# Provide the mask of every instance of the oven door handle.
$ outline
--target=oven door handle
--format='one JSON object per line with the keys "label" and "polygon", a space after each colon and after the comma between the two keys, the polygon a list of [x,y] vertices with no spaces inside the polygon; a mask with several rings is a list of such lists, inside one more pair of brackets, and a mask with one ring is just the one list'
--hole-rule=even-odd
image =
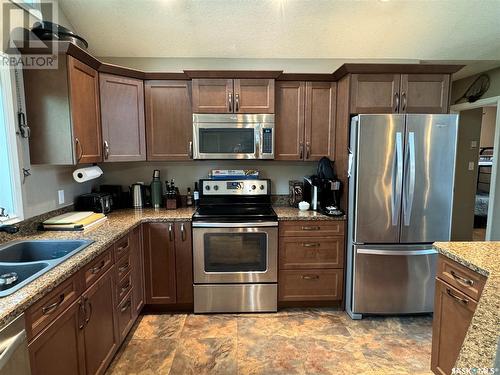
{"label": "oven door handle", "polygon": [[191,227],[198,228],[240,228],[263,227],[274,227],[278,226],[278,221],[269,221],[267,222],[227,222],[223,223],[219,222],[218,223],[214,222],[193,222]]}

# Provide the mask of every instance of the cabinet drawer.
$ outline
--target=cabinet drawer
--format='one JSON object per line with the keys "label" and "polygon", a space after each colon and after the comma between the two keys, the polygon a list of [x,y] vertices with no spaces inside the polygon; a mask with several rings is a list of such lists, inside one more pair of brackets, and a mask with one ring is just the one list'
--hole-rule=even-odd
{"label": "cabinet drawer", "polygon": [[344,221],[292,221],[288,222],[279,222],[279,236],[300,236],[304,237],[313,236],[323,237],[332,236],[344,236]]}
{"label": "cabinet drawer", "polygon": [[279,242],[279,259],[280,269],[315,268],[343,268],[344,241],[343,238],[315,237],[282,237]]}
{"label": "cabinet drawer", "polygon": [[130,251],[127,251],[116,263],[117,280],[120,282],[124,279],[126,275],[130,272],[131,268],[131,260]]}
{"label": "cabinet drawer", "polygon": [[486,277],[477,273],[458,263],[444,256],[440,255],[439,257],[437,271],[437,277],[466,294],[470,297],[478,301],[482,292],[484,285],[486,281]]}
{"label": "cabinet drawer", "polygon": [[78,275],[74,275],[62,283],[48,294],[40,299],[27,309],[25,316],[26,316],[26,327],[28,339],[29,341],[33,338],[52,322],[68,307],[79,297],[81,290]]}
{"label": "cabinet drawer", "polygon": [[343,275],[343,270],[339,269],[324,269],[322,270],[314,269],[308,270],[281,270],[279,274],[279,280],[278,284],[280,301],[333,301],[342,299]]}
{"label": "cabinet drawer", "polygon": [[118,304],[117,311],[118,323],[120,339],[120,343],[124,339],[132,326],[134,322],[132,304],[132,294],[130,291],[119,305]]}
{"label": "cabinet drawer", "polygon": [[132,272],[127,272],[129,273],[125,275],[121,281],[117,282],[116,286],[117,290],[116,291],[116,300],[117,304],[121,303],[124,298],[127,294],[132,288]]}
{"label": "cabinet drawer", "polygon": [[96,281],[111,267],[112,263],[112,251],[113,245],[101,255],[92,261],[88,264],[82,269],[83,279],[83,291],[89,287]]}
{"label": "cabinet drawer", "polygon": [[130,247],[130,238],[129,234],[127,234],[119,239],[116,243],[115,241],[114,250],[114,257],[116,263],[120,258],[126,254]]}

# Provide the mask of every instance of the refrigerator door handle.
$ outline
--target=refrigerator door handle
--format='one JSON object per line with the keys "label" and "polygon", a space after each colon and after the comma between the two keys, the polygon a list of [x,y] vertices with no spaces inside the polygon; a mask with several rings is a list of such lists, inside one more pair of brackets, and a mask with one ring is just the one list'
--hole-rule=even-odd
{"label": "refrigerator door handle", "polygon": [[405,198],[403,203],[404,219],[404,226],[409,226],[410,225],[412,206],[414,197],[415,187],[416,166],[415,155],[415,132],[408,132],[408,151],[409,159],[409,178],[408,176]]}
{"label": "refrigerator door handle", "polygon": [[390,250],[370,249],[357,249],[356,253],[360,254],[381,255],[395,255],[404,256],[425,255],[433,255],[439,253],[435,249],[419,250]]}
{"label": "refrigerator door handle", "polygon": [[395,182],[393,178],[393,192],[391,201],[392,217],[392,225],[397,227],[399,219],[400,209],[402,190],[403,166],[403,159],[402,136],[402,132],[396,132],[396,143],[395,164],[393,167],[396,173],[396,177]]}

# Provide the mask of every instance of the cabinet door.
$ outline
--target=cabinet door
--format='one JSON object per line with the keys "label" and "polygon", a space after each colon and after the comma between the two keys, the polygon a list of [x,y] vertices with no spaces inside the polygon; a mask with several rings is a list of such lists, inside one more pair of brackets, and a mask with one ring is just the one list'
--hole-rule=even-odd
{"label": "cabinet door", "polygon": [[115,287],[114,272],[113,266],[94,284],[82,295],[83,301],[85,308],[85,327],[83,331],[85,346],[85,360],[86,374],[103,374],[105,370],[111,361],[118,345],[118,336],[115,326],[115,313],[113,291]]}
{"label": "cabinet door", "polygon": [[336,82],[306,82],[305,128],[305,160],[319,160],[321,157],[326,156],[333,160],[334,156],[335,132],[336,85]]}
{"label": "cabinet door", "polygon": [[305,117],[304,113],[305,107],[305,82],[277,81],[276,100],[276,119],[275,126],[276,130],[275,145],[275,160],[302,160],[304,156],[304,129]]}
{"label": "cabinet door", "polygon": [[84,317],[80,307],[81,305],[80,301],[75,301],[72,305],[54,320],[45,330],[30,343],[28,347],[30,358],[31,371],[33,375],[60,374],[85,374],[84,347],[83,333],[80,327],[83,327],[83,321]]}
{"label": "cabinet door", "polygon": [[143,244],[145,260],[145,268],[146,304],[170,304],[176,302],[176,284],[175,261],[175,229],[173,223],[148,223],[143,226]]}
{"label": "cabinet door", "polygon": [[132,284],[132,308],[134,319],[138,316],[144,304],[145,291],[144,288],[144,258],[141,237],[141,228],[140,226],[133,229],[130,236],[131,247],[130,251],[131,251],[132,272],[131,276]]}
{"label": "cabinet door", "polygon": [[351,99],[350,112],[354,114],[363,114],[374,113],[378,114],[389,113],[398,113],[400,106],[400,97],[399,95],[401,74],[352,74],[351,79]]}
{"label": "cabinet door", "polygon": [[233,83],[233,79],[193,79],[192,82],[193,87],[192,98],[192,111],[195,113],[232,113],[234,110]]}
{"label": "cabinet door", "polygon": [[107,74],[99,74],[100,88],[101,114],[102,125],[104,162],[123,161],[139,161],[146,160],[145,126],[144,111],[144,86],[142,80],[128,78]]}
{"label": "cabinet door", "polygon": [[448,113],[449,100],[450,78],[450,74],[403,74],[401,82],[401,112],[406,113],[420,113],[443,114]]}
{"label": "cabinet door", "polygon": [[438,278],[436,278],[436,287],[433,321],[431,370],[437,374],[450,374],[454,366],[463,343],[465,336],[471,322],[477,303],[469,297]]}
{"label": "cabinet door", "polygon": [[189,222],[175,223],[175,250],[176,272],[176,289],[177,303],[193,303],[193,272],[192,249],[191,224]]}
{"label": "cabinet door", "polygon": [[274,103],[275,97],[275,92],[274,88],[275,83],[273,79],[234,79],[234,113],[274,113],[275,111]]}
{"label": "cabinet door", "polygon": [[68,72],[70,99],[71,117],[75,147],[74,151],[76,163],[96,163],[102,161],[102,144],[100,114],[98,72],[72,57],[68,55]]}
{"label": "cabinet door", "polygon": [[343,282],[343,269],[305,269],[303,270],[279,270],[279,301],[337,301],[342,300]]}
{"label": "cabinet door", "polygon": [[190,89],[191,85],[190,81],[180,80],[174,81],[146,81],[145,86],[146,114],[147,160],[189,160],[192,156],[192,118]]}

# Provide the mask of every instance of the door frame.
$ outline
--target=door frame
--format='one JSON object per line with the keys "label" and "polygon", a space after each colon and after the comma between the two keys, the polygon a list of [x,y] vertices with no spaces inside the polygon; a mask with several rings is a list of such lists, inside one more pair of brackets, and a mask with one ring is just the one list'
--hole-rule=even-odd
{"label": "door frame", "polygon": [[[492,172],[490,186],[490,202],[488,207],[488,211],[485,240],[488,241],[500,240],[500,199],[497,199],[497,184],[500,189],[500,174],[498,161],[500,144],[500,96],[493,97],[480,99],[472,103],[461,103],[450,106],[450,113],[455,113],[459,114],[463,111],[480,108],[487,106],[497,106],[497,112],[495,126],[493,158]],[[495,228],[493,223],[498,223]]]}

